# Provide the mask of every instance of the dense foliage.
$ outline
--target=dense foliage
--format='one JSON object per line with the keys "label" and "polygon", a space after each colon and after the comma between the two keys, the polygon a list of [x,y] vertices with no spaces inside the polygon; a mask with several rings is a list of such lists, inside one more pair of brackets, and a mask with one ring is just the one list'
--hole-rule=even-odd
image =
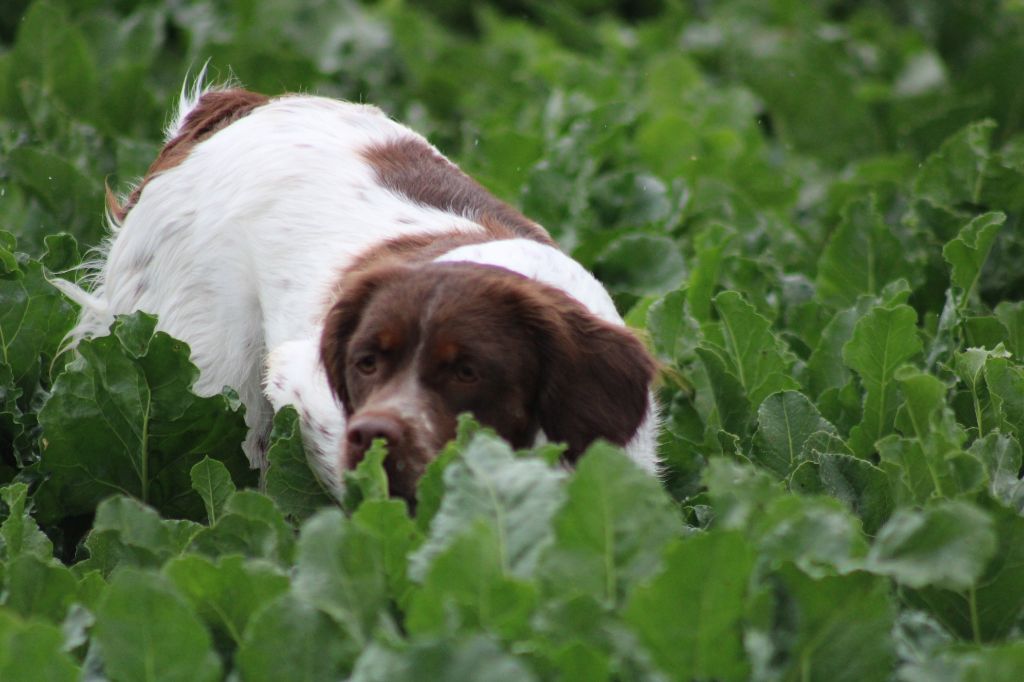
{"label": "dense foliage", "polygon": [[[0,9],[0,517],[0,680],[606,680],[1024,680],[1024,484],[1020,481],[1024,416],[1024,6],[1017,0],[793,0],[435,3],[248,0],[172,2],[13,0]],[[109,336],[84,342],[76,354],[58,352],[76,312],[47,279],[78,276],[84,250],[103,236],[103,184],[122,189],[145,170],[182,82],[210,59],[210,72],[270,93],[297,89],[375,103],[423,132],[491,189],[546,225],[565,248],[602,278],[663,362],[665,481],[641,474],[614,448],[597,444],[571,473],[556,465],[557,449],[518,454],[468,421],[423,480],[415,516],[386,495],[379,449],[351,474],[344,510],[330,504],[306,468],[293,411],[277,415],[266,479],[258,483],[239,452],[245,426],[235,394],[197,398],[188,350],[143,313],[119,319]]]}

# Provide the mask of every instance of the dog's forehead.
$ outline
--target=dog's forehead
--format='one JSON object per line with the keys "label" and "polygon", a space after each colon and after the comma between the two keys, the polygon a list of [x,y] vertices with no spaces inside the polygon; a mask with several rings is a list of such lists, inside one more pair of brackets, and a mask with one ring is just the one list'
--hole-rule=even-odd
{"label": "dog's forehead", "polygon": [[514,274],[496,272],[491,268],[449,265],[411,269],[387,280],[378,287],[367,302],[356,334],[363,340],[371,339],[376,347],[387,350],[423,346],[430,358],[449,362],[471,350],[473,355],[490,354],[506,356],[531,349],[528,330],[508,303],[516,298],[516,286],[522,278]]}

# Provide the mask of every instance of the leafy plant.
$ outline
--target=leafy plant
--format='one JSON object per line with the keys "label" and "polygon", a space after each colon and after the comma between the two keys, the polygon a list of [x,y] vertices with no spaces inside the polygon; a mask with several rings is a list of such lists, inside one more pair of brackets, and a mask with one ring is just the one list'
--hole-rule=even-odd
{"label": "leafy plant", "polygon": [[[1018,3],[930,0],[903,2],[534,3],[197,2],[18,0],[0,11],[0,679],[719,680],[1008,680],[1024,677],[1024,361],[1024,136],[1018,75],[1024,70],[1024,16]],[[144,171],[160,146],[159,131],[184,79],[209,59],[211,73],[271,94],[296,89],[374,103],[423,132],[485,185],[544,224],[568,251],[605,281],[628,323],[641,331],[662,363],[662,478],[644,475],[616,447],[596,443],[570,472],[554,462],[556,449],[517,452],[468,418],[421,480],[415,514],[388,496],[380,446],[346,477],[346,500],[335,506],[307,467],[294,411],[277,414],[261,485],[242,457],[243,415],[234,392],[199,398],[188,348],[142,312],[115,320],[109,334],[63,350],[77,311],[49,280],[79,277],[83,250],[102,238],[103,183],[120,190]]]}

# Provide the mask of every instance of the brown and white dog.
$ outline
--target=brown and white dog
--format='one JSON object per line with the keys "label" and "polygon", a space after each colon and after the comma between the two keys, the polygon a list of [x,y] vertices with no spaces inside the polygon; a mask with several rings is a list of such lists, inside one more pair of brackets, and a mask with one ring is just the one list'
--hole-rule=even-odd
{"label": "brown and white dog", "polygon": [[201,374],[195,391],[212,395],[228,385],[237,389],[247,409],[246,453],[255,466],[262,466],[273,410],[291,403],[298,409],[311,466],[335,495],[341,493],[341,470],[359,462],[374,437],[388,440],[386,464],[392,493],[410,499],[425,465],[453,434],[458,413],[470,412],[518,448],[544,440],[565,442],[570,462],[598,437],[623,446],[640,467],[655,472],[656,409],[650,387],[656,365],[641,343],[626,329],[605,289],[584,268],[558,250],[545,230],[490,194],[414,132],[390,119],[377,108],[310,96],[265,97],[239,88],[186,92],[164,148],[139,186],[124,201],[110,200],[112,235],[90,293],[64,281],[60,286],[84,308],[73,338],[106,333],[114,315],[142,309],[158,315],[160,328],[188,343]]}

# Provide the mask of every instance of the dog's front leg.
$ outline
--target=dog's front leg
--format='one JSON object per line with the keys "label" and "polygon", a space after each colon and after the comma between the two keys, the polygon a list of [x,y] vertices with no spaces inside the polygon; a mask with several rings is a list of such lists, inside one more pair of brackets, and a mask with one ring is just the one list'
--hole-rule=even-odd
{"label": "dog's front leg", "polygon": [[345,419],[343,411],[330,388],[320,360],[319,337],[284,342],[272,349],[267,358],[264,392],[276,412],[287,405],[293,406],[299,414],[303,441],[311,468],[330,493],[340,499],[342,490],[339,466],[339,455],[345,431]]}

